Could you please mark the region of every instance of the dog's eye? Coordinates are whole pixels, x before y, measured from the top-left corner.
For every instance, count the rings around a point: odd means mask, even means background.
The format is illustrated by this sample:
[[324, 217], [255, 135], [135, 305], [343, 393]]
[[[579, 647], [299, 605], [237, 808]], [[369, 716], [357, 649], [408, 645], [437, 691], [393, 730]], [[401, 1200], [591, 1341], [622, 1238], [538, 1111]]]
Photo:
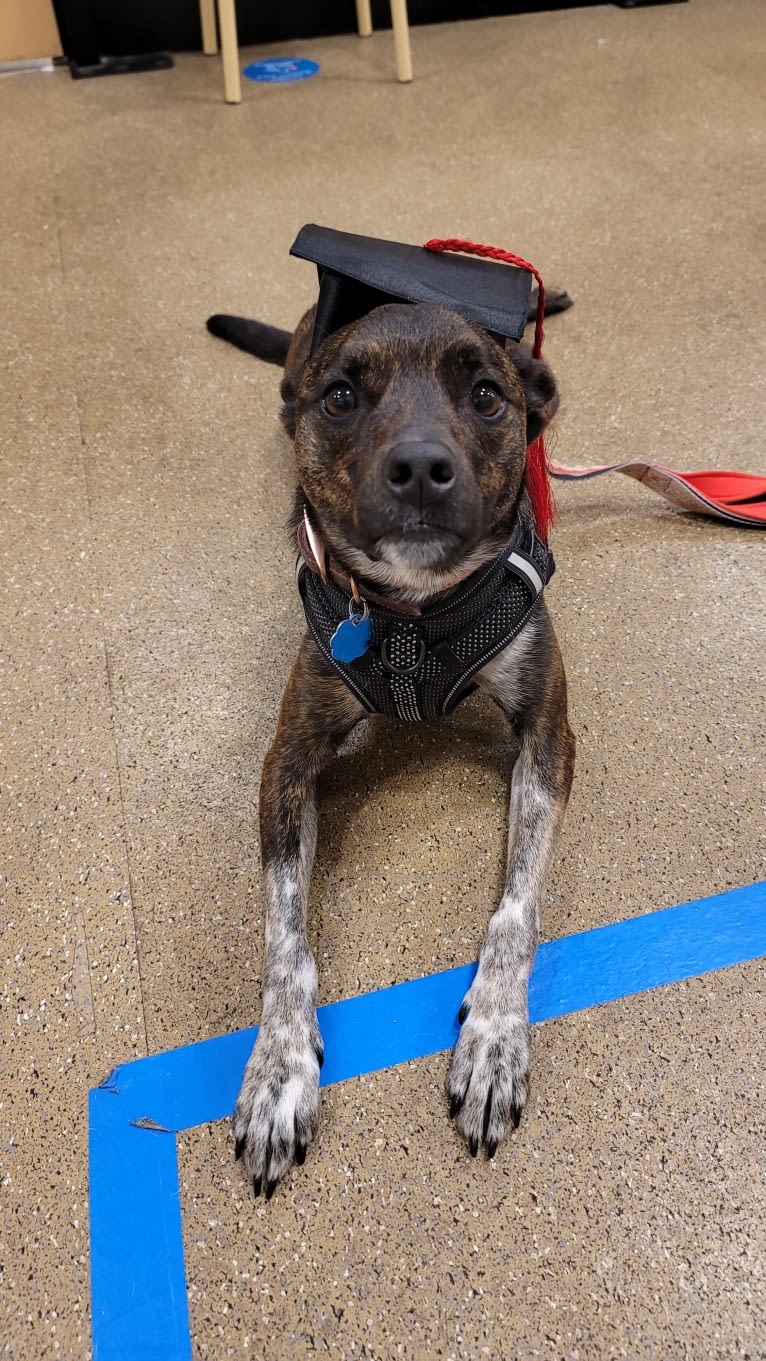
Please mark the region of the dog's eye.
[[506, 403], [501, 393], [491, 383], [481, 382], [474, 387], [471, 394], [471, 400], [475, 410], [484, 417], [490, 418], [498, 415], [504, 410]]
[[351, 412], [356, 408], [357, 402], [356, 394], [351, 386], [346, 383], [334, 383], [326, 392], [323, 399], [323, 407], [330, 416], [341, 417]]

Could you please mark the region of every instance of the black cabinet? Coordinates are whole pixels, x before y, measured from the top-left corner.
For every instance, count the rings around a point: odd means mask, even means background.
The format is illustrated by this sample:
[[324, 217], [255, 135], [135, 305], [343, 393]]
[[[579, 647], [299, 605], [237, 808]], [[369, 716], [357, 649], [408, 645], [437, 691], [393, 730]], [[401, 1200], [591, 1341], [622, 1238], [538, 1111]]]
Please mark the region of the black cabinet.
[[[53, 0], [66, 55], [86, 65], [100, 54], [148, 53], [161, 49], [182, 51], [202, 49], [198, 0], [114, 0]], [[278, 6], [259, 0], [237, 0], [236, 6], [240, 45], [245, 46], [356, 31], [355, 0], [285, 0]], [[409, 24], [417, 25], [575, 6], [574, 0], [408, 0]], [[373, 23], [376, 29], [390, 26], [389, 0], [372, 0]], [[664, 3], [668, 0], [614, 0], [626, 7], [647, 3]], [[600, 0], [576, 0], [576, 7], [604, 2]]]

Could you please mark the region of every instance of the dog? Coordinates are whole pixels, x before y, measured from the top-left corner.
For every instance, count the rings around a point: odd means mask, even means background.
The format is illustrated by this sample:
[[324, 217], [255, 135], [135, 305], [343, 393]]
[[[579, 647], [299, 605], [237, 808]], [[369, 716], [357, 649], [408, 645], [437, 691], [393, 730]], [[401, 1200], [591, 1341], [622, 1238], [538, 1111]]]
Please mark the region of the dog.
[[[303, 1160], [319, 1126], [323, 1044], [316, 1016], [318, 976], [306, 934], [307, 899], [317, 832], [315, 789], [318, 773], [370, 708], [370, 686], [391, 682], [398, 716], [411, 718], [413, 657], [406, 653], [407, 632], [464, 607], [479, 587], [516, 556], [517, 578], [504, 571], [499, 588], [524, 592], [524, 574], [541, 586], [545, 575], [525, 473], [527, 449], [557, 410], [558, 391], [550, 368], [523, 344], [503, 342], [449, 308], [433, 302], [384, 303], [329, 335], [311, 352], [316, 308], [306, 314], [293, 334], [238, 317], [211, 316], [208, 330], [269, 362], [284, 366], [282, 422], [295, 447], [298, 482], [292, 525], [301, 550], [304, 604], [312, 592], [322, 592], [284, 691], [276, 735], [264, 762], [260, 798], [260, 834], [267, 905], [261, 1024], [232, 1117], [236, 1159], [242, 1159], [256, 1193], [271, 1197], [280, 1178]], [[528, 1089], [530, 1050], [527, 992], [537, 941], [545, 881], [565, 812], [574, 771], [575, 741], [568, 723], [565, 669], [542, 592], [531, 586], [522, 628], [461, 684], [452, 687], [450, 705], [476, 684], [493, 699], [521, 742], [511, 784], [507, 869], [503, 896], [489, 923], [476, 974], [459, 1012], [460, 1032], [447, 1075], [448, 1110], [475, 1157], [481, 1145], [492, 1158], [500, 1140], [519, 1124]], [[316, 620], [328, 598], [349, 606], [348, 632], [365, 623], [370, 610], [393, 622], [385, 674], [376, 651], [366, 672], [351, 660], [342, 676]], [[557, 293], [546, 310], [562, 311], [570, 299]], [[510, 540], [518, 550], [501, 557]]]

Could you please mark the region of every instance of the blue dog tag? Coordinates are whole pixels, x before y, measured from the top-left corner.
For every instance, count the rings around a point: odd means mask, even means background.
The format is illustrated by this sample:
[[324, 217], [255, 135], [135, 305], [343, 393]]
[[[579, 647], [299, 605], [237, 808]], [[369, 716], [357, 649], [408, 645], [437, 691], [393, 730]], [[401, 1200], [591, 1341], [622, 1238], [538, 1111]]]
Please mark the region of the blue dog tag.
[[372, 623], [365, 609], [365, 613], [357, 618], [352, 615], [338, 625], [331, 639], [330, 646], [333, 659], [340, 662], [349, 663], [359, 659], [367, 650], [372, 632]]

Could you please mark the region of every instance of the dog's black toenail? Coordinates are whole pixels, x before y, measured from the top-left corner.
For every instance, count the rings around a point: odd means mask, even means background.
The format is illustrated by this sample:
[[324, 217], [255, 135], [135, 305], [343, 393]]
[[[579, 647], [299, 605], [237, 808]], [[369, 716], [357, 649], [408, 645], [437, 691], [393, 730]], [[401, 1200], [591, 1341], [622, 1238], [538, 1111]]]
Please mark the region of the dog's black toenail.
[[470, 1155], [475, 1158], [477, 1156], [479, 1143], [478, 1138], [474, 1136], [470, 1138], [469, 1147]]
[[491, 1140], [487, 1145], [487, 1155], [489, 1159], [494, 1158], [498, 1145], [497, 1140]]
[[513, 1126], [515, 1129], [519, 1127], [522, 1113], [522, 1107], [514, 1105], [511, 1112]]
[[262, 1182], [261, 1177], [253, 1177], [253, 1188], [255, 1196], [257, 1197], [261, 1194]]
[[470, 1006], [465, 1000], [462, 1004], [458, 1013], [458, 1021], [461, 1026], [463, 1024], [470, 1012]]
[[324, 1050], [323, 1046], [315, 1046], [315, 1052], [317, 1060], [320, 1070], [322, 1069], [324, 1062]]
[[299, 1142], [296, 1146], [295, 1158], [298, 1165], [301, 1166], [305, 1163], [307, 1149], [305, 1144]]
[[465, 1095], [456, 1094], [451, 1097], [449, 1112], [451, 1118], [454, 1118], [456, 1114], [460, 1111], [465, 1099]]
[[278, 1179], [276, 1179], [271, 1181], [267, 1183], [265, 1195], [267, 1200], [271, 1199], [278, 1183]]
[[241, 1158], [245, 1148], [246, 1140], [246, 1136], [242, 1136], [236, 1139], [235, 1148], [235, 1159], [237, 1162]]

